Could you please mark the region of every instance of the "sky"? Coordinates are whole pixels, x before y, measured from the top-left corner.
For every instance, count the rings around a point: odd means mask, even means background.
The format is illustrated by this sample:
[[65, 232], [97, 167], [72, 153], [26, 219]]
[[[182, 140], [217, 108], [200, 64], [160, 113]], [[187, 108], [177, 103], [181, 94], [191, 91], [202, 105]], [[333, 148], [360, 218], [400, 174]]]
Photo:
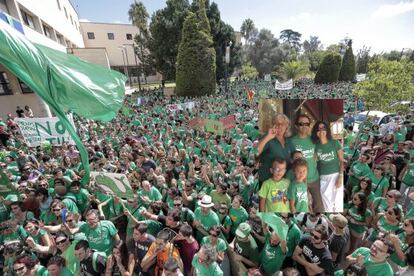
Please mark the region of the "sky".
[[[296, 0], [209, 0], [218, 4], [222, 20], [233, 27], [235, 31], [239, 31], [242, 23], [246, 18], [251, 18], [258, 29], [267, 28], [278, 38], [281, 30], [291, 29], [302, 34], [302, 42], [311, 36], [318, 36], [324, 47], [337, 43], [346, 37], [353, 39], [354, 54], [364, 46], [371, 47], [371, 52], [378, 53], [385, 51], [396, 50], [400, 51], [406, 48], [414, 49], [414, 0]], [[75, 7], [81, 20], [95, 22], [118, 23], [129, 23], [128, 14], [129, 7], [133, 0], [71, 0]], [[142, 0], [150, 16], [157, 10], [166, 6], [165, 1], [157, 0]]]

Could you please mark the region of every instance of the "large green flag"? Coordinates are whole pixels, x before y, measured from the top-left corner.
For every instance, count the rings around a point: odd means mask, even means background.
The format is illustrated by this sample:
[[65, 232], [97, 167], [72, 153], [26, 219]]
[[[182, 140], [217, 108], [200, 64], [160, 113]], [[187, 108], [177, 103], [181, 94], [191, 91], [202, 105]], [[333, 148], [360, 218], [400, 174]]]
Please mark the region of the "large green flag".
[[85, 172], [83, 183], [89, 182], [89, 164], [86, 150], [76, 132], [65, 115], [66, 112], [72, 112], [89, 119], [108, 121], [115, 117], [123, 102], [126, 77], [120, 73], [106, 68], [100, 65], [89, 63], [74, 56], [30, 42], [26, 37], [12, 28], [2, 20], [0, 20], [0, 63], [19, 78], [27, 85], [42, 99], [48, 104], [51, 109], [61, 121], [72, 137], [78, 147]]
[[286, 240], [288, 231], [288, 225], [278, 216], [274, 213], [267, 213], [259, 212], [257, 215], [261, 220], [274, 230], [281, 240]]

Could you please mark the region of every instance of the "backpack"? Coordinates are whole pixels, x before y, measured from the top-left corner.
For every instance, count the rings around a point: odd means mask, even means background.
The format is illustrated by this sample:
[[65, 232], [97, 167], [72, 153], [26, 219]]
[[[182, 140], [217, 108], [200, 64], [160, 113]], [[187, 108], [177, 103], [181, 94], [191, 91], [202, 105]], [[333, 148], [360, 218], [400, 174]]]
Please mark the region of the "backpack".
[[[305, 226], [308, 218], [308, 214], [305, 214], [303, 219], [301, 223], [301, 226]], [[320, 216], [319, 218], [316, 225], [318, 225], [322, 223], [322, 219]]]

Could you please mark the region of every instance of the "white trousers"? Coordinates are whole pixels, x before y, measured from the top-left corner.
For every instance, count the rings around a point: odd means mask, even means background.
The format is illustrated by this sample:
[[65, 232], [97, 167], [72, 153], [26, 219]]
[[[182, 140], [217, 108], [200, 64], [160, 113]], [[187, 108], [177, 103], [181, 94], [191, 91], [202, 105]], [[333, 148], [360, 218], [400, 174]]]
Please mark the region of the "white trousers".
[[320, 175], [320, 190], [322, 201], [324, 206], [325, 212], [343, 212], [343, 192], [344, 194], [343, 179], [342, 184], [340, 188], [336, 188], [336, 183], [340, 173], [335, 173], [328, 175]]

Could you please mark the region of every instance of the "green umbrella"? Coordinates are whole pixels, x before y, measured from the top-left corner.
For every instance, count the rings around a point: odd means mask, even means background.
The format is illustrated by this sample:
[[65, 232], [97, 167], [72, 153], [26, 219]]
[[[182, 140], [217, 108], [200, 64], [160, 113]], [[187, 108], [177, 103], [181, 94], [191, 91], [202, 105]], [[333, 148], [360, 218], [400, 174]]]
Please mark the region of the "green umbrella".
[[75, 130], [65, 115], [66, 112], [72, 112], [89, 119], [109, 121], [114, 118], [122, 105], [125, 92], [125, 86], [126, 77], [120, 73], [106, 68], [100, 65], [89, 63], [74, 56], [40, 45], [31, 42], [5, 22], [0, 19], [0, 63], [20, 79], [36, 93], [39, 97], [45, 101], [60, 120], [68, 131], [78, 147], [85, 170], [84, 184], [89, 181], [89, 165], [87, 152]]

